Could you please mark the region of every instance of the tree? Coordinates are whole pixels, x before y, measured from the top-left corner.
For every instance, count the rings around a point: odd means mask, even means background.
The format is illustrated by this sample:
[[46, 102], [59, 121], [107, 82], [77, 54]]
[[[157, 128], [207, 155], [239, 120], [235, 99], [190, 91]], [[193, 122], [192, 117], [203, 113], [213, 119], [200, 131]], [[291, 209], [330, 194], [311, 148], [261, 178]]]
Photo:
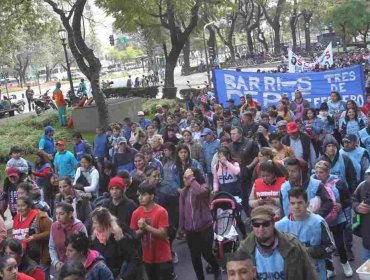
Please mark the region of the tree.
[[144, 52], [140, 50], [134, 48], [134, 47], [130, 45], [125, 48], [126, 49], [120, 50], [119, 50], [116, 48], [111, 49], [109, 55], [114, 61], [125, 62], [133, 61], [139, 57], [144, 55]]
[[263, 15], [263, 11], [261, 6], [257, 4], [255, 0], [244, 0], [241, 4], [241, 8], [240, 6], [239, 12], [243, 19], [243, 23], [246, 34], [248, 49], [250, 53], [254, 52], [253, 36], [253, 31], [258, 28], [260, 27], [261, 22]]
[[274, 31], [274, 51], [276, 55], [280, 55], [281, 50], [280, 41], [281, 41], [280, 36], [280, 30], [281, 28], [280, 19], [286, 0], [277, 0], [276, 6], [277, 7], [273, 8], [275, 5], [272, 7], [268, 7], [266, 4], [270, 2], [266, 0], [259, 6], [261, 6], [264, 12], [265, 17], [268, 23]]
[[198, 13], [203, 0], [186, 0], [182, 1], [164, 0], [157, 1], [153, 0], [141, 0], [137, 1], [125, 0], [97, 0], [96, 3], [115, 18], [115, 25], [123, 31], [131, 32], [136, 30], [140, 27], [148, 27], [160, 25], [169, 32], [171, 47], [169, 50], [166, 42], [162, 44], [166, 60], [165, 79], [165, 87], [174, 87], [174, 70], [179, 56], [191, 33], [197, 25], [198, 21]]
[[292, 41], [292, 48], [293, 52], [296, 52], [297, 44], [297, 37], [296, 30], [299, 18], [301, 15], [302, 14], [298, 13], [298, 5], [297, 0], [294, 0], [293, 5], [293, 11], [289, 19], [289, 23], [291, 31]]
[[76, 0], [71, 6], [69, 11], [66, 11], [60, 7], [57, 3], [52, 0], [44, 0], [44, 2], [50, 5], [55, 13], [59, 16], [63, 26], [68, 35], [67, 41], [70, 49], [80, 70], [87, 78], [90, 82], [93, 96], [97, 105], [100, 125], [106, 128], [109, 122], [109, 116], [104, 97], [100, 89], [99, 84], [101, 65], [99, 58], [95, 55], [93, 50], [87, 46], [82, 30], [82, 26], [81, 25], [84, 11], [87, 0]]

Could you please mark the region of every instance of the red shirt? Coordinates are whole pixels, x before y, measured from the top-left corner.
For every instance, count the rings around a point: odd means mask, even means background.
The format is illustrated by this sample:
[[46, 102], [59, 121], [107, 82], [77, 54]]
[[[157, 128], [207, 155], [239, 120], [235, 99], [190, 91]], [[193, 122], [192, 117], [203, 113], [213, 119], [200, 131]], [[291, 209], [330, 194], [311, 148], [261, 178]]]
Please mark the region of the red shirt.
[[[164, 239], [157, 237], [150, 233], [151, 232], [146, 231], [141, 240], [143, 253], [143, 262], [148, 264], [163, 263], [168, 262], [172, 260], [170, 245], [168, 238]], [[138, 222], [141, 218], [145, 218], [147, 224], [157, 229], [162, 228], [169, 228], [168, 215], [166, 210], [162, 207], [160, 205], [156, 204], [152, 210], [148, 212], [145, 211], [143, 206], [139, 207], [133, 212], [130, 225], [131, 229], [135, 230], [139, 230], [138, 226]]]
[[35, 278], [29, 276], [23, 273], [17, 273], [17, 280], [35, 280]]
[[255, 197], [258, 198], [258, 199], [262, 197], [278, 199], [280, 198], [280, 194], [281, 186], [286, 180], [285, 177], [277, 177], [275, 183], [272, 185], [267, 185], [263, 182], [262, 178], [259, 178], [255, 180], [255, 189], [254, 187]]

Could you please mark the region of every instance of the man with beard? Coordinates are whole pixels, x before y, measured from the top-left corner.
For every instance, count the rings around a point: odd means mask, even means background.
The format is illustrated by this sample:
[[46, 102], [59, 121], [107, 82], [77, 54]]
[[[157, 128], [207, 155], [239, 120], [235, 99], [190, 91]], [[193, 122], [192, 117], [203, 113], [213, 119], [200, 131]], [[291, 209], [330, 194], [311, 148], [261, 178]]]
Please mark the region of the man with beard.
[[257, 275], [257, 279], [275, 279], [294, 280], [298, 279], [303, 280], [319, 280], [318, 276], [311, 260], [307, 252], [297, 239], [292, 235], [276, 230], [274, 221], [275, 213], [271, 208], [264, 206], [260, 206], [253, 209], [251, 213], [251, 219], [253, 231], [241, 244], [239, 250], [245, 250], [250, 254], [256, 267]]

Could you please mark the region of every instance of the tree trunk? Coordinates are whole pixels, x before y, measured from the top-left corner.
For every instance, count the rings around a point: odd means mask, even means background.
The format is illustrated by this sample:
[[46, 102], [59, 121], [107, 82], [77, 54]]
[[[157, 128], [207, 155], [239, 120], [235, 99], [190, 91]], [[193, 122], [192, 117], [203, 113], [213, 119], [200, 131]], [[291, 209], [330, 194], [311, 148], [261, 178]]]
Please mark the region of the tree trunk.
[[275, 55], [279, 55], [281, 54], [280, 37], [280, 24], [277, 25], [273, 27], [274, 33], [275, 34], [274, 37], [274, 51]]
[[289, 22], [291, 30], [292, 42], [292, 51], [295, 52], [296, 52], [297, 42], [297, 38], [296, 29], [298, 21], [299, 16], [297, 13], [297, 0], [294, 0], [293, 9], [293, 15], [290, 17]]
[[208, 50], [212, 49], [213, 51], [211, 54], [209, 51], [209, 61], [214, 61], [217, 55], [217, 50], [216, 52], [217, 44], [216, 37], [216, 33], [212, 27], [211, 26], [207, 26], [207, 27], [209, 34], [209, 39], [207, 40], [207, 44]]
[[101, 91], [100, 87], [100, 83], [99, 79], [100, 75], [100, 69], [99, 72], [93, 73], [91, 73], [90, 77], [90, 81], [92, 93], [97, 107], [99, 118], [99, 122], [101, 127], [106, 127], [109, 122], [109, 114], [108, 109], [106, 105], [104, 96]]
[[347, 49], [347, 44], [346, 40], [347, 42], [346, 34], [346, 30], [345, 26], [342, 26], [342, 41], [343, 51], [346, 51]]
[[310, 31], [310, 23], [313, 13], [310, 11], [306, 11], [303, 13], [304, 21], [305, 39], [305, 44], [306, 52], [312, 51], [311, 50]]
[[190, 42], [191, 41], [187, 40], [183, 48], [184, 62], [182, 66], [182, 73], [185, 75], [189, 75], [190, 71]]
[[174, 72], [179, 55], [180, 55], [183, 44], [178, 43], [178, 45], [172, 46], [172, 48], [170, 52], [166, 58], [165, 77], [165, 87], [173, 87], [175, 86], [174, 81]]
[[47, 65], [45, 65], [45, 71], [46, 75], [45, 82], [49, 82], [51, 78], [51, 70], [53, 69], [49, 69], [51, 68]]
[[268, 44], [264, 35], [264, 33], [259, 27], [258, 29], [258, 34], [257, 38], [259, 42], [263, 45], [264, 48], [266, 53], [268, 53]]
[[234, 46], [232, 42], [232, 39], [231, 41], [227, 41], [225, 44], [228, 48], [230, 52], [231, 60], [233, 62], [235, 62], [235, 50]]
[[252, 32], [248, 32], [246, 33], [247, 37], [247, 41], [248, 49], [249, 53], [253, 53], [254, 49], [252, 34]]

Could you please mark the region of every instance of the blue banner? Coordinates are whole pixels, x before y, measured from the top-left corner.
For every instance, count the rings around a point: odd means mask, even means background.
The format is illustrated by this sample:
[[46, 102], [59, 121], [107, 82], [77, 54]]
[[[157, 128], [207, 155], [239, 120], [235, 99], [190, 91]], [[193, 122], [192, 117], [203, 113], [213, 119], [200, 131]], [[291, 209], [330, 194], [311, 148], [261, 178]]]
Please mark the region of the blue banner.
[[239, 104], [239, 97], [246, 94], [251, 94], [253, 98], [259, 102], [264, 109], [271, 105], [276, 105], [283, 95], [287, 95], [290, 100], [294, 100], [294, 92], [298, 89], [302, 92], [303, 98], [311, 102], [311, 107], [318, 108], [321, 103], [328, 101], [331, 91], [338, 91], [344, 100], [354, 99], [360, 107], [365, 103], [363, 95], [365, 86], [363, 72], [361, 65], [353, 67], [343, 68], [336, 70], [320, 72], [292, 73], [264, 73], [240, 72], [229, 70], [213, 70], [213, 80], [215, 87], [216, 97], [219, 103], [227, 107], [227, 99], [232, 98], [235, 100], [235, 104]]

